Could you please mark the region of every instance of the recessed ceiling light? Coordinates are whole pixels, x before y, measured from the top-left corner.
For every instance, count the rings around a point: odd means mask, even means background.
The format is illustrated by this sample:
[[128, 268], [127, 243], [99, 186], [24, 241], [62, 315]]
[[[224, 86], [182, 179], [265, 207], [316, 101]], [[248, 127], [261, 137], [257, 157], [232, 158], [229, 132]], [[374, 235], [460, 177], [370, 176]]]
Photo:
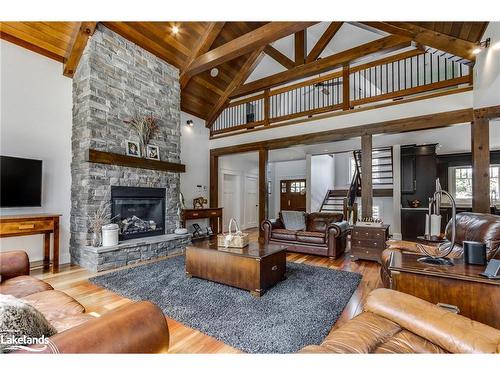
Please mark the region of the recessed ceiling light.
[[213, 77], [214, 77], [218, 76], [219, 72], [220, 71], [216, 68], [212, 68], [210, 71], [210, 75]]
[[179, 32], [179, 27], [174, 25], [172, 28], [172, 33], [174, 34], [178, 34]]

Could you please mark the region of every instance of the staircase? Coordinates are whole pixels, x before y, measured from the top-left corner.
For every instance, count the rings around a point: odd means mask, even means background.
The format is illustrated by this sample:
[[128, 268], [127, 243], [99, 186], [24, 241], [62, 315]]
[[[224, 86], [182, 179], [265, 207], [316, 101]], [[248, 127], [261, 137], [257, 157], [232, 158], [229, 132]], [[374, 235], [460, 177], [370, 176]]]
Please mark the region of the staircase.
[[[361, 162], [361, 150], [355, 150], [353, 153], [355, 164], [355, 170], [348, 190], [328, 190], [319, 212], [336, 212], [343, 213], [345, 218], [349, 217], [351, 212], [355, 220], [357, 209], [355, 201], [357, 197], [361, 196], [362, 173]], [[385, 147], [383, 148], [377, 148], [372, 150], [372, 183], [374, 196], [392, 196], [393, 180], [393, 160], [392, 147]]]

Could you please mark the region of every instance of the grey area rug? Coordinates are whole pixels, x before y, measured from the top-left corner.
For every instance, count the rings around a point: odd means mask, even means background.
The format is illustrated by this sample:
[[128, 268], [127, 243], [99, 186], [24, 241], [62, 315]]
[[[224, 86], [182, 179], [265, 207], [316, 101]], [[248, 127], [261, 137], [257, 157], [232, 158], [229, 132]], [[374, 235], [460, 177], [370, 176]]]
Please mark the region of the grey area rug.
[[249, 353], [293, 353], [310, 344], [319, 344], [326, 336], [356, 289], [361, 279], [361, 274], [287, 262], [287, 279], [279, 283], [269, 290], [260, 298], [252, 297], [249, 292], [212, 282], [185, 276], [184, 255], [91, 278], [90, 282], [104, 287], [133, 300], [149, 300], [158, 305], [166, 315], [184, 324], [218, 339], [233, 347]]

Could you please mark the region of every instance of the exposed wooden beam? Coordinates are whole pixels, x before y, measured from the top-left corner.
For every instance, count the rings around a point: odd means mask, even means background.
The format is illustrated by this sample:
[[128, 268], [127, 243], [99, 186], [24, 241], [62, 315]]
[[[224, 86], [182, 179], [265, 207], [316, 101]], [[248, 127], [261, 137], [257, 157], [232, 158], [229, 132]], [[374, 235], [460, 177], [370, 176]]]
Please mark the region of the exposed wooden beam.
[[366, 134], [361, 136], [361, 171], [362, 175], [361, 182], [362, 218], [371, 218], [373, 214], [373, 195], [372, 172], [372, 134]]
[[325, 31], [310, 52], [306, 59], [306, 63], [314, 62], [320, 55], [332, 39], [336, 34], [344, 22], [331, 22], [327, 29]]
[[259, 191], [259, 205], [258, 209], [259, 219], [259, 241], [263, 242], [264, 238], [264, 233], [262, 229], [260, 224], [267, 218], [268, 210], [267, 176], [268, 150], [262, 147], [259, 151]]
[[195, 59], [186, 72], [192, 75], [198, 74], [223, 63], [244, 55], [273, 42], [315, 24], [315, 22], [271, 22], [267, 24], [228, 42], [221, 46], [207, 52]]
[[481, 108], [478, 108], [474, 109], [474, 117], [477, 118], [487, 118], [491, 120], [498, 119], [500, 119], [500, 105], [496, 105], [498, 106], [493, 106]]
[[312, 133], [248, 143], [235, 146], [230, 146], [211, 150], [211, 152], [217, 155], [222, 155], [243, 152], [256, 151], [263, 147], [270, 149], [278, 149], [290, 147], [300, 144], [311, 144], [332, 142], [350, 139], [367, 134], [393, 134], [444, 127], [473, 121], [473, 112], [472, 108], [458, 110], [424, 115], [415, 117], [405, 118], [364, 125]]
[[295, 33], [294, 38], [294, 53], [295, 65], [298, 66], [304, 64], [307, 52], [307, 38], [306, 29], [300, 31]]
[[473, 212], [484, 213], [490, 213], [490, 178], [489, 174], [490, 162], [489, 133], [489, 118], [474, 118], [474, 120], [471, 124], [471, 140], [472, 162], [472, 208]]
[[475, 56], [472, 52], [475, 47], [477, 47], [474, 43], [428, 29], [406, 22], [363, 22], [364, 24], [391, 34], [409, 37], [413, 40], [421, 44], [432, 47], [457, 56], [465, 58], [471, 61], [475, 61]]
[[311, 76], [343, 66], [344, 64], [356, 62], [361, 58], [384, 51], [390, 51], [410, 46], [410, 39], [406, 37], [396, 36], [388, 36], [338, 53], [294, 68], [286, 71], [245, 84], [233, 92], [232, 97], [242, 96], [303, 78]]
[[66, 55], [65, 60], [63, 67], [63, 74], [68, 77], [73, 77], [88, 40], [93, 34], [97, 25], [97, 22], [80, 22], [76, 33], [73, 37], [72, 43], [70, 45]]
[[342, 75], [342, 95], [343, 99], [342, 108], [344, 110], [348, 110], [351, 108], [350, 101], [350, 81], [349, 77], [350, 73], [350, 69], [348, 64], [347, 64], [343, 66]]
[[229, 102], [229, 98], [233, 91], [238, 87], [245, 81], [255, 68], [264, 56], [264, 47], [262, 46], [250, 54], [241, 68], [238, 73], [231, 82], [226, 89], [223, 95], [220, 96], [217, 103], [207, 117], [206, 127], [210, 127], [220, 114]]
[[202, 36], [200, 38], [198, 42], [193, 48], [190, 55], [181, 71], [180, 78], [180, 83], [181, 89], [185, 88], [189, 81], [192, 76], [187, 73], [189, 68], [196, 58], [208, 51], [219, 34], [224, 26], [226, 22], [210, 22]]
[[279, 51], [275, 48], [270, 45], [267, 45], [264, 50], [265, 53], [269, 56], [275, 60], [287, 69], [291, 69], [295, 66], [295, 62]]

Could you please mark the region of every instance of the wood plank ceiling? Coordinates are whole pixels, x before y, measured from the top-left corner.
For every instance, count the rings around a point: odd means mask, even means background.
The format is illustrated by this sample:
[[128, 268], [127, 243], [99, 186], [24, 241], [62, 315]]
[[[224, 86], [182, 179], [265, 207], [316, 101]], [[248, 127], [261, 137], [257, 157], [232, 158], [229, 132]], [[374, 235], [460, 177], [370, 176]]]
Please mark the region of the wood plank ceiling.
[[[217, 77], [212, 77], [209, 70], [205, 70], [192, 76], [186, 74], [198, 57], [233, 40], [258, 29], [252, 40], [269, 40], [269, 35], [263, 36], [258, 34], [268, 22], [103, 22], [105, 26], [180, 69], [182, 74], [181, 107], [183, 111], [205, 119], [213, 116], [221, 102], [228, 96], [228, 90], [237, 89], [241, 84], [234, 87], [234, 81], [249, 75], [240, 71], [250, 65], [249, 60], [255, 51], [236, 57], [217, 65], [218, 73]], [[65, 74], [71, 77], [74, 67], [65, 64], [77, 64], [85, 38], [92, 33], [96, 23], [84, 22], [0, 22], [0, 37], [4, 39], [63, 63]], [[478, 43], [483, 34], [488, 22], [411, 22], [410, 24], [470, 43]], [[314, 64], [314, 58], [298, 63], [289, 59], [278, 51], [267, 45], [263, 51], [290, 69], [294, 69], [301, 64]], [[342, 23], [335, 21], [327, 30], [328, 35], [324, 35], [322, 43], [326, 45]], [[178, 33], [172, 33], [174, 25], [180, 29]], [[284, 33], [290, 26], [280, 27]], [[319, 55], [322, 45], [314, 52]], [[390, 30], [391, 25], [386, 25], [381, 28], [385, 28]]]

